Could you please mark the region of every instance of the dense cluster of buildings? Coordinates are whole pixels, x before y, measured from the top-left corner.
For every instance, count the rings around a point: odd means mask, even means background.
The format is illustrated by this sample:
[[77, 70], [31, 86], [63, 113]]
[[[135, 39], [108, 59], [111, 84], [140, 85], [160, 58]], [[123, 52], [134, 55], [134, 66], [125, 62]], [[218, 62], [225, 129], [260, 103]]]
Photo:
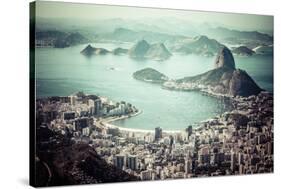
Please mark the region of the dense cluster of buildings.
[[106, 162], [115, 166], [120, 169], [136, 176], [141, 180], [154, 180], [174, 178], [184, 178], [208, 176], [262, 173], [268, 173], [273, 172], [273, 98], [271, 93], [263, 92], [256, 96], [244, 97], [238, 97], [233, 100], [234, 110], [223, 114], [214, 118], [203, 122], [197, 127], [189, 126], [184, 130], [180, 132], [165, 132], [160, 127], [156, 127], [154, 131], [149, 131], [145, 132], [120, 129], [116, 127], [108, 127], [104, 121], [109, 117], [115, 117], [129, 115], [138, 111], [135, 107], [130, 104], [124, 102], [114, 103], [107, 99], [92, 95], [86, 95], [82, 93], [67, 97], [52, 97], [45, 99], [41, 99], [37, 101], [37, 118], [45, 121], [47, 126], [64, 134], [71, 134], [72, 140], [76, 141], [81, 140], [89, 143]]
[[47, 124], [51, 129], [57, 130], [63, 133], [67, 131], [71, 132], [74, 136], [79, 137], [89, 137], [91, 133], [95, 130], [96, 125], [96, 121], [101, 118], [112, 117], [117, 117], [125, 115], [129, 115], [138, 111], [135, 107], [130, 104], [123, 101], [121, 102], [115, 103], [105, 98], [94, 95], [86, 95], [82, 92], [78, 92], [77, 94], [65, 97], [51, 97], [42, 99], [38, 99], [36, 105], [36, 118], [39, 119], [38, 122]]

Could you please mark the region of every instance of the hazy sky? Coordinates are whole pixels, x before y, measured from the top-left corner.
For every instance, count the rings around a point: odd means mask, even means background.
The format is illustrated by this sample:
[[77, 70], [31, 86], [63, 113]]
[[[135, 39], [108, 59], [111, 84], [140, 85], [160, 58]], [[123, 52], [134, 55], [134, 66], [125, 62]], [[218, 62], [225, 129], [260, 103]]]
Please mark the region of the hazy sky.
[[168, 10], [170, 9], [141, 8], [129, 7], [124, 7], [104, 5], [85, 4], [73, 3], [51, 2], [41, 1], [37, 1], [36, 12], [37, 16], [41, 17], [50, 18], [67, 18], [90, 19], [108, 19], [115, 18], [130, 19], [153, 18], [173, 17], [198, 23], [202, 23], [206, 22], [213, 23], [221, 23], [222, 25], [231, 26], [234, 28], [248, 29], [265, 30], [273, 30], [273, 16], [265, 16], [245, 14], [214, 13], [198, 11]]

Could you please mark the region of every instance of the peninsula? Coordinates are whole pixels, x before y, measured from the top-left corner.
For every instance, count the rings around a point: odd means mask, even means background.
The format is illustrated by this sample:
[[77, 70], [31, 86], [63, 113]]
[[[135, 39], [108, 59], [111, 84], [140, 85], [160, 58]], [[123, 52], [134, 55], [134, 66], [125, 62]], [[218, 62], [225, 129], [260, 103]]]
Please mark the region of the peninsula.
[[[240, 96], [247, 97], [252, 95], [256, 95], [263, 91], [248, 74], [246, 71], [240, 69], [236, 69], [234, 60], [233, 56], [231, 52], [227, 47], [223, 47], [219, 51], [215, 60], [215, 67], [214, 69], [198, 75], [175, 80], [169, 80], [162, 83], [162, 87], [166, 89], [173, 90], [190, 91], [195, 90], [200, 91], [217, 96], [226, 96], [231, 97]], [[157, 81], [150, 77], [150, 80], [147, 81], [144, 76], [148, 76], [145, 74], [142, 79], [142, 81], [149, 82]], [[157, 73], [159, 76], [161, 73], [153, 69], [153, 73]], [[133, 76], [138, 75], [138, 73], [145, 73], [139, 71], [134, 73]]]

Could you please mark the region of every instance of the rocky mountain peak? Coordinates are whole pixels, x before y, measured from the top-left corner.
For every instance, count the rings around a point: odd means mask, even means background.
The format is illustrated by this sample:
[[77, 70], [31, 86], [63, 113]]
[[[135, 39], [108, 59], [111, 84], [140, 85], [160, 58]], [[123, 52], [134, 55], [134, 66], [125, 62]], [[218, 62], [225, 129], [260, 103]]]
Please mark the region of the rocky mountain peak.
[[89, 44], [88, 44], [85, 49], [86, 50], [92, 50], [94, 48]]
[[150, 46], [146, 40], [142, 39], [143, 40], [138, 41], [136, 45], [136, 46], [149, 47]]
[[225, 67], [233, 69], [235, 69], [235, 64], [233, 56], [231, 52], [227, 47], [223, 47], [218, 53], [216, 58], [215, 61], [215, 68]]
[[146, 42], [148, 41], [142, 40], [139, 41], [130, 49], [129, 54], [131, 57], [138, 58], [143, 58], [146, 53], [150, 47], [150, 45]]

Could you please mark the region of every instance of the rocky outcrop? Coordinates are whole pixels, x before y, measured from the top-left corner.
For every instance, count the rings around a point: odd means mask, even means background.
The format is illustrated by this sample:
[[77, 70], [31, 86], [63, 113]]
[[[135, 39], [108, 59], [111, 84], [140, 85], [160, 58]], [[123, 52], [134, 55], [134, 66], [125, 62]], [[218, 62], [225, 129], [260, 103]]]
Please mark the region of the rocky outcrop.
[[212, 94], [216, 95], [231, 96], [229, 97], [238, 96], [248, 96], [255, 95], [259, 94], [262, 90], [255, 82], [247, 73], [246, 71], [240, 69], [236, 69], [234, 59], [231, 52], [228, 48], [224, 47], [219, 52], [215, 61], [215, 69], [209, 71], [202, 74], [173, 81], [168, 81], [163, 84], [164, 88], [175, 90], [197, 90], [206, 92]]
[[81, 53], [82, 54], [86, 56], [99, 55], [104, 55], [109, 53], [111, 52], [103, 48], [98, 48], [92, 47], [90, 44], [82, 50]]
[[237, 30], [229, 29], [225, 27], [218, 27], [214, 28], [209, 28], [205, 33], [209, 34], [207, 35], [218, 39], [228, 39], [226, 38], [240, 39], [243, 41], [248, 41], [250, 40], [255, 41], [259, 41], [263, 43], [272, 43], [273, 41], [273, 36], [269, 35], [265, 33], [261, 33], [257, 31], [241, 31]]
[[133, 58], [144, 58], [146, 53], [147, 53], [148, 49], [149, 51], [150, 45], [144, 40], [140, 40], [142, 41], [138, 41], [129, 51], [129, 56]]
[[227, 47], [223, 47], [219, 52], [217, 55], [216, 59], [215, 60], [215, 68], [226, 67], [231, 69], [235, 69], [235, 64], [233, 56], [231, 52]]
[[159, 61], [168, 59], [172, 54], [170, 53], [164, 45], [163, 43], [159, 43], [151, 45], [147, 52], [146, 51], [145, 58], [151, 59], [158, 60], [159, 60]]
[[247, 73], [246, 71], [238, 69], [236, 69], [232, 74], [232, 76], [229, 82], [229, 86], [226, 85], [227, 88], [228, 86], [228, 93], [233, 96], [238, 96], [236, 95], [243, 96], [248, 96], [255, 95], [259, 94], [262, 90], [261, 89], [255, 82]]
[[172, 55], [167, 49], [163, 43], [151, 44], [153, 45], [151, 45], [144, 40], [140, 40], [142, 41], [139, 41], [130, 49], [128, 53], [131, 58], [144, 59], [162, 60], [166, 60], [167, 59]]

